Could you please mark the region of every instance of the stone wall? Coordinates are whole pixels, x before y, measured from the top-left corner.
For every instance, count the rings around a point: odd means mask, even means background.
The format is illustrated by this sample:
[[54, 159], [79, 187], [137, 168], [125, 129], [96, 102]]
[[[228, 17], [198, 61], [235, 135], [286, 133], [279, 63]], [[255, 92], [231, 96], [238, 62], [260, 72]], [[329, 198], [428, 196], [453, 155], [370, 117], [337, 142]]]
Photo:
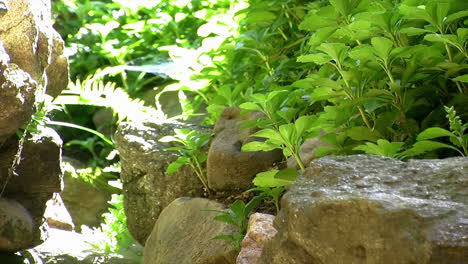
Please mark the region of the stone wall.
[[[37, 102], [44, 100], [45, 95], [56, 96], [68, 85], [68, 60], [63, 55], [64, 44], [57, 32], [52, 28], [50, 1], [42, 0], [1, 0], [0, 5], [0, 203], [0, 251], [15, 251], [39, 245], [46, 238], [47, 228], [43, 216], [46, 202], [51, 198], [54, 192], [58, 192], [62, 189], [61, 146], [62, 142], [57, 133], [48, 127], [28, 135], [21, 141], [16, 133], [21, 127], [25, 127], [31, 119], [32, 114], [37, 110]], [[16, 214], [11, 214], [7, 208], [15, 208]]]

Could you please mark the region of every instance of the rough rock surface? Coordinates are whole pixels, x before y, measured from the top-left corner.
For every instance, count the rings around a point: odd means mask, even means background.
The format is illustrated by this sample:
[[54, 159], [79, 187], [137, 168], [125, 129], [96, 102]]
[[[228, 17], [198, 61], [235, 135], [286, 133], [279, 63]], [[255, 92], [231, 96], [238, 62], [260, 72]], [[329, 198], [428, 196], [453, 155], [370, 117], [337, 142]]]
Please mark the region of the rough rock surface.
[[31, 116], [35, 110], [34, 107], [36, 86], [36, 82], [30, 78], [28, 74], [13, 64], [9, 64], [9, 57], [5, 50], [0, 39], [0, 104], [1, 108], [0, 115], [0, 145], [9, 136], [15, 133], [18, 128], [30, 121]]
[[368, 155], [356, 155], [343, 157], [326, 157], [313, 161], [308, 169], [296, 181], [282, 199], [282, 208], [274, 223], [279, 233], [264, 247], [261, 263], [268, 264], [284, 263], [331, 264], [345, 263], [350, 264], [372, 263], [399, 264], [468, 264], [468, 158], [453, 158], [441, 160], [412, 160], [405, 162], [393, 159]]
[[[33, 225], [31, 239], [8, 247], [0, 247], [0, 251], [8, 251], [12, 249], [31, 247], [40, 243], [45, 239], [47, 227], [43, 217], [46, 203], [51, 197], [53, 193], [61, 190], [62, 171], [60, 165], [61, 157], [61, 141], [56, 132], [48, 128], [28, 136], [23, 145], [19, 143], [15, 133], [20, 127], [28, 123], [35, 109], [36, 100], [44, 100], [46, 87], [48, 83], [55, 95], [65, 88], [68, 82], [68, 66], [67, 59], [63, 57], [63, 42], [55, 31], [52, 26], [50, 1], [46, 0], [35, 1], [31, 0], [1, 0], [0, 5], [0, 157], [0, 197], [11, 201], [15, 201], [23, 207], [25, 213], [18, 215], [26, 222], [32, 219]], [[10, 169], [16, 154], [20, 154], [19, 164], [16, 168], [15, 173], [11, 173]], [[48, 76], [48, 72], [55, 73]], [[6, 223], [0, 222], [0, 226]]]
[[4, 199], [0, 199], [0, 248], [5, 251], [9, 251], [13, 252], [17, 250], [22, 249], [28, 246], [32, 240], [33, 236], [33, 220], [25, 208], [16, 201]]
[[26, 0], [2, 1], [0, 25], [0, 104], [2, 108], [0, 112], [0, 144], [5, 141], [7, 137], [13, 134], [21, 126], [26, 124], [35, 110], [34, 105], [36, 98], [43, 98], [44, 91], [52, 96], [56, 96], [67, 86], [69, 73], [68, 68], [68, 59], [63, 55], [64, 43], [52, 26], [50, 1], [44, 0], [40, 1]]
[[[59, 193], [55, 193], [51, 199], [46, 203], [46, 209], [44, 215], [49, 227], [54, 228], [71, 231], [73, 231], [75, 227], [73, 223], [72, 219]], [[85, 197], [87, 196], [82, 196]]]
[[[103, 221], [102, 215], [108, 211], [109, 206], [108, 202], [111, 198], [111, 193], [102, 191], [78, 178], [73, 177], [69, 171], [65, 170], [64, 177], [64, 186], [63, 190], [60, 194], [67, 209], [71, 216], [73, 222], [75, 226], [75, 230], [79, 232], [81, 231], [81, 226], [85, 225], [89, 227], [98, 227]], [[63, 157], [63, 162], [65, 166], [71, 166], [76, 170], [83, 168], [85, 165], [79, 161], [68, 157]], [[86, 202], [83, 202], [83, 197], [86, 197]]]
[[226, 191], [240, 189], [247, 189], [253, 186], [252, 181], [256, 174], [267, 170], [272, 167], [274, 163], [280, 161], [283, 157], [280, 151], [262, 152], [241, 152], [241, 146], [253, 140], [250, 135], [254, 133], [255, 129], [242, 129], [239, 122], [245, 120], [253, 120], [259, 117], [258, 113], [252, 113], [244, 115], [239, 114], [241, 109], [234, 107], [224, 109], [214, 128], [214, 137], [208, 153], [207, 166], [207, 170], [208, 184], [211, 189], [219, 191]]
[[55, 98], [57, 96], [67, 87], [69, 80], [68, 76], [69, 74], [69, 69], [68, 58], [64, 54], [64, 43], [60, 36], [58, 32], [54, 31], [52, 46], [52, 51], [49, 65], [46, 70], [47, 80], [48, 80], [46, 90], [47, 94]]
[[169, 143], [158, 142], [158, 138], [168, 135], [173, 135], [176, 128], [202, 129], [178, 123], [154, 123], [150, 122], [134, 123], [127, 123], [123, 122], [119, 126], [114, 138], [120, 157], [122, 169], [121, 178], [123, 184], [124, 202], [124, 207], [127, 218], [127, 226], [133, 237], [143, 245], [146, 241], [161, 211], [175, 199], [183, 196], [198, 197], [203, 194], [203, 186], [193, 171], [187, 166], [181, 168], [176, 172], [169, 175], [165, 174], [166, 167], [179, 157], [176, 152], [162, 150], [171, 146]]
[[[35, 1], [33, 0], [8, 0], [8, 10], [2, 17], [0, 21], [0, 39], [3, 41], [5, 48], [10, 56], [11, 62], [16, 64], [23, 70], [30, 74], [30, 76], [40, 84], [45, 84], [49, 82], [55, 85], [62, 85], [53, 88], [55, 94], [66, 87], [68, 80], [68, 62], [62, 57], [63, 51], [63, 42], [52, 27], [50, 0]], [[57, 73], [52, 74], [48, 80], [46, 71]], [[52, 69], [47, 69], [50, 64]]]
[[205, 211], [206, 209], [215, 210], [223, 210], [224, 206], [217, 202], [202, 198], [184, 198], [177, 199], [164, 209], [158, 219], [150, 236], [147, 241], [144, 252], [142, 264], [172, 264], [176, 263], [191, 264], [228, 264], [235, 263], [236, 254], [233, 247], [227, 242], [222, 240], [212, 240], [216, 235], [227, 234], [233, 232], [230, 225], [212, 220], [217, 213]]
[[255, 264], [259, 263], [260, 257], [264, 246], [266, 242], [271, 240], [273, 236], [278, 232], [273, 226], [273, 221], [275, 216], [267, 214], [255, 213], [250, 216], [248, 225], [248, 229], [245, 237], [242, 242], [242, 247], [240, 252], [237, 258], [236, 264]]
[[61, 149], [62, 141], [54, 130], [47, 128], [42, 130], [40, 134], [34, 134], [26, 140], [23, 146], [21, 157], [21, 161], [16, 169], [17, 175], [9, 175], [9, 170], [14, 156], [17, 152], [18, 146], [18, 140], [15, 138], [11, 138], [0, 147], [0, 186], [5, 189], [0, 197], [17, 201], [26, 209], [34, 224], [33, 235], [33, 239], [24, 248], [32, 247], [41, 243], [46, 237], [46, 224], [44, 221], [44, 214], [47, 201], [52, 198], [53, 193], [61, 191], [62, 186]]

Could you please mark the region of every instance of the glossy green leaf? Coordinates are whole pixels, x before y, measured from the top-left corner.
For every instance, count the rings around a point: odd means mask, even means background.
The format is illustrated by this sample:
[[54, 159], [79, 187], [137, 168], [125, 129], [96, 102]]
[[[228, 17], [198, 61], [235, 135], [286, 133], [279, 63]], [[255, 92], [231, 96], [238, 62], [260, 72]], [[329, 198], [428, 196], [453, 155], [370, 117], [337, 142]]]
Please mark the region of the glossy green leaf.
[[260, 187], [276, 187], [285, 186], [291, 184], [291, 182], [292, 181], [274, 177], [280, 171], [276, 170], [269, 170], [271, 171], [262, 172], [257, 174], [253, 181], [254, 185]]
[[268, 144], [267, 142], [263, 142], [253, 141], [254, 142], [250, 142], [242, 146], [242, 151], [248, 152], [263, 151], [270, 151], [275, 149], [279, 147], [279, 146], [272, 144]]
[[315, 31], [322, 28], [336, 28], [337, 24], [336, 19], [335, 19], [328, 17], [317, 15], [309, 15], [311, 16], [307, 16], [299, 25], [299, 30]]
[[252, 135], [250, 136], [255, 137], [259, 137], [269, 139], [274, 141], [272, 142], [280, 142], [277, 144], [282, 144], [283, 140], [283, 139], [281, 136], [276, 130], [266, 128], [268, 129], [263, 129], [258, 131]]
[[368, 154], [372, 154], [382, 156], [392, 157], [396, 157], [398, 155], [396, 155], [401, 149], [401, 148], [404, 144], [404, 142], [390, 142], [386, 140], [382, 139], [378, 139], [380, 140], [377, 140], [377, 144], [371, 143], [369, 143], [369, 142], [364, 145], [362, 145], [358, 146], [352, 149], [356, 150], [360, 150], [363, 151]]
[[239, 105], [240, 108], [251, 111], [262, 111], [262, 109], [258, 104], [251, 102], [246, 102]]
[[355, 140], [362, 141], [371, 141], [375, 142], [376, 141], [380, 138], [382, 137], [377, 131], [373, 131], [370, 129], [364, 126], [356, 126], [346, 130], [346, 134], [351, 138]]
[[462, 75], [457, 77], [451, 80], [463, 82], [465, 83], [468, 83], [468, 74], [464, 74], [466, 75]]
[[292, 182], [290, 183], [294, 182], [299, 174], [300, 173], [296, 170], [290, 168], [286, 168], [277, 172], [274, 176], [274, 178], [282, 180]]
[[371, 61], [375, 60], [374, 49], [374, 48], [368, 45], [364, 44], [363, 44], [354, 48], [349, 52], [349, 56], [354, 59], [363, 62], [367, 61]]
[[418, 135], [417, 138], [418, 141], [423, 140], [431, 139], [441, 137], [447, 136], [452, 137], [450, 136], [455, 136], [453, 133], [445, 129], [437, 127], [433, 127], [425, 130]]
[[447, 23], [450, 23], [461, 18], [466, 17], [468, 16], [468, 10], [464, 10], [448, 15], [445, 21], [443, 22]]
[[316, 53], [318, 54], [313, 54], [303, 55], [298, 57], [296, 61], [306, 63], [311, 62], [320, 65], [324, 64], [328, 62], [333, 58], [323, 53]]
[[180, 157], [174, 162], [170, 163], [166, 170], [165, 174], [170, 174], [174, 173], [181, 167], [185, 165], [189, 164], [190, 160], [190, 158], [188, 157], [182, 157], [184, 156]]
[[400, 33], [401, 33], [405, 34], [409, 36], [416, 36], [428, 33], [432, 33], [433, 32], [425, 29], [412, 27], [407, 27], [402, 29], [401, 28]]
[[306, 131], [310, 129], [312, 127], [313, 123], [316, 119], [316, 117], [314, 116], [300, 116], [295, 122], [296, 133], [300, 136]]
[[374, 51], [375, 55], [382, 59], [386, 59], [388, 58], [393, 46], [393, 42], [390, 40], [386, 38], [382, 37], [373, 37], [371, 41], [373, 48], [374, 46]]

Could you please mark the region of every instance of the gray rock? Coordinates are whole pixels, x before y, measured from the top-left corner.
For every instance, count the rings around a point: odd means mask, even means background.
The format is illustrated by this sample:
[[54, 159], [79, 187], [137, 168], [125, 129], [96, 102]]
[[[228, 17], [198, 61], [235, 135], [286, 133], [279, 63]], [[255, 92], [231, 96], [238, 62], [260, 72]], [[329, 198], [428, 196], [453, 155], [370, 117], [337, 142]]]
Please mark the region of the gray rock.
[[56, 96], [68, 85], [68, 60], [63, 54], [64, 45], [59, 35], [52, 26], [50, 1], [9, 0], [0, 2], [0, 104], [3, 108], [0, 112], [0, 144], [5, 141], [8, 136], [13, 135], [18, 128], [28, 123], [32, 114], [35, 110], [34, 105], [36, 98], [42, 97], [47, 90], [49, 95]]
[[4, 199], [0, 199], [0, 249], [3, 251], [8, 251], [13, 252], [27, 247], [31, 242], [33, 238], [33, 222], [32, 218], [25, 208], [22, 205], [15, 201]]
[[[64, 187], [61, 196], [66, 207], [71, 216], [73, 222], [75, 226], [75, 230], [79, 232], [81, 231], [81, 226], [85, 225], [89, 227], [98, 227], [103, 221], [102, 215], [108, 211], [109, 206], [108, 202], [111, 198], [111, 193], [100, 190], [78, 178], [73, 177], [70, 171], [65, 170], [64, 179]], [[76, 170], [86, 167], [81, 162], [68, 157], [63, 157], [64, 166], [70, 166]], [[86, 202], [83, 202], [83, 197], [86, 197]]]
[[4, 48], [0, 39], [0, 103], [1, 107], [0, 116], [0, 143], [6, 140], [7, 137], [13, 134], [23, 125], [28, 123], [35, 109], [34, 105], [36, 97], [35, 95], [36, 89], [36, 82], [30, 78], [29, 74], [20, 69], [15, 65], [9, 63], [9, 57]]
[[206, 209], [215, 210], [221, 210], [225, 207], [221, 204], [207, 199], [199, 198], [179, 198], [166, 207], [161, 214], [150, 236], [147, 241], [144, 252], [142, 264], [172, 264], [176, 263], [185, 264], [226, 264], [235, 263], [236, 255], [234, 248], [225, 241], [210, 239], [216, 236], [233, 232], [230, 226], [224, 223], [212, 220], [217, 214], [213, 212], [207, 212]]
[[468, 158], [453, 158], [441, 160], [413, 160], [406, 162], [393, 159], [368, 155], [356, 155], [341, 157], [326, 157], [313, 161], [303, 174], [296, 181], [282, 199], [282, 208], [274, 223], [279, 233], [266, 245], [262, 254], [262, 263], [274, 264], [279, 263], [321, 263], [332, 264], [345, 263], [350, 264], [373, 263], [398, 264], [429, 264], [468, 263]]
[[69, 80], [69, 67], [68, 58], [64, 54], [64, 42], [59, 34], [55, 30], [53, 33], [52, 50], [50, 59], [50, 63], [46, 70], [47, 80], [46, 93], [51, 96], [55, 98], [67, 87]]
[[161, 211], [175, 199], [184, 196], [196, 197], [203, 195], [203, 186], [193, 171], [187, 165], [171, 175], [164, 174], [167, 166], [179, 157], [176, 152], [162, 150], [172, 145], [168, 143], [159, 142], [158, 139], [167, 135], [173, 135], [174, 128], [183, 128], [200, 129], [202, 128], [178, 123], [154, 123], [150, 122], [138, 123], [124, 123], [120, 124], [114, 138], [120, 157], [122, 170], [121, 177], [123, 185], [124, 207], [127, 218], [127, 225], [130, 232], [137, 241], [144, 245]]
[[[59, 42], [59, 38], [52, 26], [50, 1], [8, 0], [9, 9], [0, 21], [0, 39], [3, 41], [5, 48], [10, 56], [11, 62], [17, 64], [21, 69], [30, 74], [31, 77], [39, 83], [44, 85], [47, 83], [46, 70], [51, 62], [53, 57], [57, 58], [57, 54], [53, 55], [54, 51], [54, 38]], [[68, 78], [68, 71], [61, 69], [57, 71], [62, 74], [62, 77]]]
[[49, 128], [45, 128], [40, 133], [31, 135], [25, 142], [21, 154], [22, 159], [16, 169], [17, 175], [9, 175], [9, 170], [14, 156], [17, 152], [18, 140], [15, 138], [10, 138], [0, 149], [0, 186], [4, 189], [1, 197], [19, 202], [28, 212], [32, 218], [34, 223], [33, 238], [24, 248], [30, 248], [43, 242], [46, 237], [47, 231], [47, 225], [44, 220], [44, 214], [47, 201], [52, 198], [53, 193], [60, 192], [62, 187], [61, 147], [62, 143], [61, 139], [55, 131]]
[[213, 139], [209, 150], [207, 162], [207, 170], [208, 184], [211, 189], [219, 191], [225, 191], [242, 189], [244, 190], [253, 187], [252, 181], [257, 173], [269, 170], [275, 162], [282, 160], [283, 156], [280, 151], [262, 152], [241, 152], [241, 146], [253, 140], [250, 135], [254, 133], [255, 129], [242, 129], [240, 122], [244, 120], [254, 120], [259, 117], [259, 113], [251, 113], [244, 115], [240, 115], [240, 109], [236, 107], [231, 107], [224, 109], [215, 126], [214, 131], [215, 135]]

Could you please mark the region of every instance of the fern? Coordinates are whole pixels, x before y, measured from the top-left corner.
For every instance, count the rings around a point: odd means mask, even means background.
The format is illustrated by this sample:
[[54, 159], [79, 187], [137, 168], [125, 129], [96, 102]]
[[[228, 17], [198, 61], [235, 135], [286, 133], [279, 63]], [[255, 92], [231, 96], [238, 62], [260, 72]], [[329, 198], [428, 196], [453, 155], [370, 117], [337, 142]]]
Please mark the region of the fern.
[[89, 75], [85, 80], [76, 80], [76, 82], [70, 82], [66, 90], [63, 91], [61, 95], [56, 98], [53, 103], [61, 105], [73, 104], [80, 105], [91, 105], [111, 108], [118, 117], [118, 123], [125, 120], [140, 120], [152, 118], [164, 119], [164, 115], [153, 108], [145, 106], [142, 100], [130, 98], [126, 91], [119, 87], [118, 88], [116, 83], [102, 80], [102, 74], [97, 73], [93, 75]]

